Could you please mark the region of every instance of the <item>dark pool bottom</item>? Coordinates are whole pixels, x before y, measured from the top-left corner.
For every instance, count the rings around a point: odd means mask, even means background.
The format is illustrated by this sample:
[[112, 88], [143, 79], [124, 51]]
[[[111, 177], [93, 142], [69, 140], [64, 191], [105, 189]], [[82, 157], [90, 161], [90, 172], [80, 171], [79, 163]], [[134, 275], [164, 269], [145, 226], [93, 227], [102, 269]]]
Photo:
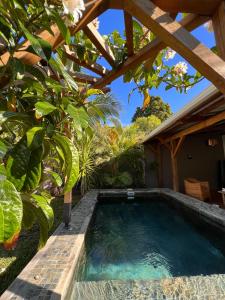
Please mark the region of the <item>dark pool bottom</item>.
[[220, 274], [225, 273], [225, 247], [224, 234], [219, 232], [208, 225], [192, 223], [178, 210], [169, 205], [169, 201], [158, 197], [154, 197], [146, 200], [142, 199], [138, 199], [134, 201], [115, 201], [111, 200], [103, 201], [98, 204], [94, 215], [92, 224], [86, 238], [85, 262], [80, 273], [80, 281], [115, 280], [140, 280], [159, 279], [171, 277], [201, 275]]

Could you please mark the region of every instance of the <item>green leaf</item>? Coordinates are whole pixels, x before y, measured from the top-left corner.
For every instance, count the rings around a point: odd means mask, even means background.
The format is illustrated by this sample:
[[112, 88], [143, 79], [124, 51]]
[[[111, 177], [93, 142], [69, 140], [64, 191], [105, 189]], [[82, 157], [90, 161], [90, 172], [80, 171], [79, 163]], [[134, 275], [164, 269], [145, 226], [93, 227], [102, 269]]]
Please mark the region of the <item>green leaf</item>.
[[27, 140], [27, 145], [29, 149], [33, 150], [39, 148], [42, 143], [44, 135], [44, 131], [43, 127], [34, 127], [32, 128], [26, 132]]
[[24, 197], [24, 201], [25, 209], [27, 212], [32, 211], [32, 221], [27, 220], [27, 215], [24, 220], [26, 226], [31, 226], [35, 220], [39, 224], [40, 230], [39, 249], [43, 247], [46, 243], [48, 239], [48, 234], [53, 224], [54, 220], [54, 214], [52, 209], [49, 203], [49, 199], [41, 195], [32, 194], [30, 197]]
[[51, 58], [49, 62], [51, 66], [55, 71], [60, 73], [64, 78], [70, 89], [78, 90], [78, 87], [75, 81], [66, 70], [64, 65], [60, 59], [59, 56], [55, 56], [57, 57]]
[[[51, 56], [51, 46], [48, 42], [36, 37], [30, 33], [26, 27], [21, 23], [23, 22], [18, 21], [20, 25], [20, 26], [24, 33], [26, 37], [29, 41], [30, 42], [33, 49], [37, 55], [46, 60], [49, 60]], [[29, 46], [28, 49], [25, 50], [29, 51], [30, 50]]]
[[94, 95], [103, 94], [104, 95], [103, 91], [98, 89], [88, 89], [87, 93], [86, 94], [87, 97]]
[[82, 128], [86, 128], [89, 124], [89, 117], [87, 113], [83, 107], [79, 107], [79, 108], [76, 107], [71, 104], [69, 104], [66, 109], [66, 112], [72, 117], [74, 121], [74, 125], [77, 127], [78, 126]]
[[65, 164], [65, 170], [66, 180], [64, 188], [64, 193], [67, 192], [71, 191], [71, 190], [76, 183], [78, 179], [79, 175], [79, 155], [77, 149], [74, 145], [68, 138], [64, 136], [59, 134], [54, 134], [53, 138], [58, 147], [62, 150], [64, 156]]
[[[40, 181], [42, 173], [42, 160], [43, 150], [42, 143], [41, 139], [39, 147], [32, 150], [28, 148], [26, 135], [15, 145], [9, 156], [7, 161], [6, 170], [7, 178], [14, 184], [18, 191], [30, 191], [36, 189]], [[31, 144], [36, 145], [36, 141]]]
[[36, 217], [34, 211], [33, 206], [28, 203], [25, 200], [23, 203], [23, 218], [22, 222], [23, 228], [27, 229], [27, 230], [31, 228], [34, 224], [36, 220]]
[[54, 215], [53, 210], [49, 203], [50, 201], [51, 200], [41, 195], [33, 194], [32, 193], [32, 198], [34, 199], [37, 206], [41, 209], [45, 216], [48, 224], [48, 230], [50, 230], [53, 225], [54, 221]]
[[70, 38], [71, 40], [70, 32], [68, 28], [65, 24], [60, 15], [55, 11], [51, 13], [54, 15], [54, 19], [64, 39], [69, 46], [70, 43]]
[[31, 125], [32, 121], [31, 116], [25, 113], [12, 112], [8, 111], [0, 111], [0, 125], [7, 121], [14, 121], [25, 122], [27, 124]]
[[0, 180], [0, 243], [5, 243], [9, 244], [14, 242], [14, 240], [18, 235], [21, 229], [21, 227], [23, 212], [22, 200], [14, 185], [10, 181], [6, 180]]
[[40, 147], [31, 152], [29, 163], [27, 168], [26, 175], [23, 187], [22, 186], [22, 190], [28, 192], [33, 190], [37, 188], [39, 184], [41, 178], [42, 172], [42, 162], [43, 148], [41, 145]]
[[15, 186], [19, 192], [22, 188], [24, 184], [26, 178], [27, 170], [29, 165], [31, 153], [30, 149], [27, 146], [27, 142], [26, 137], [23, 137], [14, 147], [11, 153], [8, 158], [6, 168], [7, 173], [7, 177]]
[[43, 102], [39, 101], [35, 103], [36, 113], [40, 116], [44, 116], [49, 114], [58, 108], [56, 108], [56, 107], [48, 102], [44, 101]]
[[4, 142], [0, 139], [0, 159], [2, 159], [5, 155], [8, 149]]
[[52, 177], [54, 184], [58, 187], [62, 186], [63, 182], [62, 183], [62, 179], [58, 173], [51, 171], [49, 173]]

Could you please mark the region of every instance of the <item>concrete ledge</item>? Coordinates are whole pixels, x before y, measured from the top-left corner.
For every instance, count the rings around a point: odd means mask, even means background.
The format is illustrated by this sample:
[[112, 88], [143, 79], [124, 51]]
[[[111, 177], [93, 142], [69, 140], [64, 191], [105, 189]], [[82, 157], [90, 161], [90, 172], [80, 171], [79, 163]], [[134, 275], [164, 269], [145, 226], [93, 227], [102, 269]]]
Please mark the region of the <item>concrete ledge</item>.
[[[75, 282], [74, 275], [83, 249], [85, 236], [93, 214], [97, 201], [98, 195], [105, 196], [126, 196], [127, 195], [127, 189], [114, 190], [93, 190], [86, 194], [77, 205], [72, 212], [71, 230], [67, 231], [62, 223], [48, 241], [46, 246], [40, 251], [35, 256], [4, 293], [1, 298], [2, 300], [37, 299], [55, 299], [100, 300], [159, 299], [225, 299], [225, 275], [202, 276], [188, 277], [180, 277], [161, 280], [141, 281], [123, 281], [87, 282]], [[206, 218], [212, 222], [225, 228], [225, 211], [216, 206], [208, 204], [185, 195], [174, 192], [168, 189], [137, 189], [133, 190], [137, 196], [162, 194], [170, 200], [183, 206]], [[73, 287], [75, 294], [71, 295]]]

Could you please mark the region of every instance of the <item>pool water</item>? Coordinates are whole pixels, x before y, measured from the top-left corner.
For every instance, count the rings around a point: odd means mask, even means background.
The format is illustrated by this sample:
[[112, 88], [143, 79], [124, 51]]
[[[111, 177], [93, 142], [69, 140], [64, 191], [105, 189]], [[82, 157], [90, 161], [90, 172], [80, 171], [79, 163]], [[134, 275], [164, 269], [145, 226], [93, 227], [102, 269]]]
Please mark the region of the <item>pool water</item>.
[[204, 275], [225, 273], [225, 245], [223, 232], [220, 234], [208, 225], [197, 227], [185, 219], [180, 212], [169, 206], [165, 200], [157, 198], [146, 201], [139, 201], [127, 202], [123, 201], [117, 202], [108, 200], [98, 204], [96, 210], [92, 224], [86, 239], [85, 262], [80, 273], [80, 280], [85, 281], [114, 280], [138, 280], [159, 279], [178, 276]]

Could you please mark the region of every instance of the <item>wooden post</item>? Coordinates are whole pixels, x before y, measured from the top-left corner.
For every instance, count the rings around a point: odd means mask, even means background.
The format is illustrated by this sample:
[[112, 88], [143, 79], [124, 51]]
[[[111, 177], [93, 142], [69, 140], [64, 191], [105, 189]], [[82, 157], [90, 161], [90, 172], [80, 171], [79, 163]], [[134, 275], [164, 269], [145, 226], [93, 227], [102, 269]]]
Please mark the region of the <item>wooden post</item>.
[[163, 186], [163, 165], [162, 156], [161, 149], [161, 145], [162, 144], [158, 143], [157, 148], [157, 154], [158, 170], [158, 182], [159, 188], [162, 188]]
[[63, 215], [63, 221], [65, 225], [66, 228], [69, 228], [69, 226], [71, 219], [72, 202], [72, 190], [71, 192], [67, 192], [64, 196], [64, 200]]
[[179, 138], [178, 141], [171, 140], [170, 143], [169, 147], [171, 156], [172, 175], [173, 183], [173, 190], [177, 192], [179, 191], [179, 181], [178, 168], [177, 159], [177, 155], [183, 142], [185, 138], [185, 136], [183, 136]]
[[173, 186], [173, 190], [177, 192], [179, 191], [179, 185], [178, 172], [177, 163], [177, 159], [176, 154], [175, 156], [171, 150], [171, 158], [172, 172]]
[[222, 1], [216, 11], [212, 18], [213, 26], [218, 52], [220, 56], [224, 61], [225, 59], [225, 2], [223, 1]]

